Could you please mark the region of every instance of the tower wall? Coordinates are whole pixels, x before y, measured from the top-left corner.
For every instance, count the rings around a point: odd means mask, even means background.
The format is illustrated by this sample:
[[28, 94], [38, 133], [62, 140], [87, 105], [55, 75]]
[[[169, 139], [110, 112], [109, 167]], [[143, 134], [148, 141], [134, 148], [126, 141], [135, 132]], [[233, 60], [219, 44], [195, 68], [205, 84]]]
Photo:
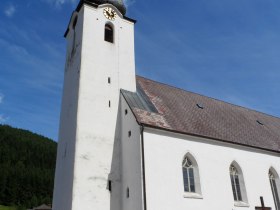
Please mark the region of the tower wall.
[[[66, 38], [67, 42], [66, 59], [64, 77], [63, 95], [62, 100], [60, 119], [59, 138], [58, 144], [54, 187], [53, 202], [53, 209], [62, 210], [72, 210], [73, 188], [74, 173], [75, 161], [75, 153], [77, 129], [77, 116], [79, 92], [80, 77], [81, 55], [81, 45], [83, 33], [82, 26], [83, 28], [83, 16], [80, 14], [74, 14], [71, 19], [68, 34]], [[78, 16], [75, 32], [71, 26], [73, 23], [76, 15]], [[75, 44], [74, 41], [74, 35], [75, 37]]]
[[[103, 8], [107, 6], [117, 10], [111, 5], [104, 4], [96, 8], [84, 4], [78, 13], [78, 18], [75, 35], [74, 54], [72, 49], [73, 43], [74, 31], [69, 31], [67, 36], [68, 44], [68, 53], [66, 65], [64, 91], [62, 106], [60, 132], [54, 196], [54, 210], [108, 210], [112, 209], [117, 210], [121, 208], [120, 157], [120, 135], [121, 119], [119, 119], [120, 88], [136, 92], [134, 53], [134, 23], [123, 19], [119, 11], [117, 18], [109, 23], [114, 27], [114, 44], [104, 41], [104, 32], [105, 24], [110, 22], [103, 14]], [[108, 180], [112, 180], [112, 193], [108, 188]], [[62, 159], [66, 147], [67, 153], [67, 158]], [[114, 209], [110, 206], [114, 203]]]

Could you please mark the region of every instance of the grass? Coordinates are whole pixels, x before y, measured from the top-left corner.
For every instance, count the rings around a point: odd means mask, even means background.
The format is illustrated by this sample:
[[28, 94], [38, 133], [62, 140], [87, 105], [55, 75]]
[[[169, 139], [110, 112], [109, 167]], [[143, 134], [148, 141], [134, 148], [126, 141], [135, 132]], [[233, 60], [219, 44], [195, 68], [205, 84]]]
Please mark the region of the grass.
[[16, 210], [16, 207], [4, 206], [0, 205], [0, 210]]

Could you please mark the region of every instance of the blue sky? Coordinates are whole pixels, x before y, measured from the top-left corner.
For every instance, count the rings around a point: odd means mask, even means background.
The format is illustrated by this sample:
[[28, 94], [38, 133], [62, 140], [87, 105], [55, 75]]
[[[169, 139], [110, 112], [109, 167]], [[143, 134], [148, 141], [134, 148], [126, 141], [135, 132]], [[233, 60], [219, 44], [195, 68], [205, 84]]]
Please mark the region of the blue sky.
[[[136, 68], [137, 74], [165, 83], [198, 93], [280, 117], [280, 4], [280, 0], [174, 0], [170, 2], [155, 0], [131, 0], [126, 2], [128, 6], [128, 16], [137, 20], [135, 31], [136, 57]], [[0, 123], [30, 130], [51, 138], [57, 141], [65, 56], [65, 41], [63, 36], [71, 14], [77, 4], [77, 0], [2, 0], [0, 10]]]

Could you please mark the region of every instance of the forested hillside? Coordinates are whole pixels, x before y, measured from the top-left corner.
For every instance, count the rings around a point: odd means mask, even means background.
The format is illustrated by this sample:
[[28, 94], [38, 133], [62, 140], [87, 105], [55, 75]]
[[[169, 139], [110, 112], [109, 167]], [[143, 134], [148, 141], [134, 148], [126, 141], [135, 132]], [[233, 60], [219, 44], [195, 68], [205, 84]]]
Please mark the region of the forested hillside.
[[49, 139], [25, 130], [13, 128], [5, 125], [0, 125], [0, 205], [14, 205], [27, 207], [27, 208], [36, 206], [43, 203], [51, 203], [53, 187], [56, 156], [56, 151], [57, 143]]

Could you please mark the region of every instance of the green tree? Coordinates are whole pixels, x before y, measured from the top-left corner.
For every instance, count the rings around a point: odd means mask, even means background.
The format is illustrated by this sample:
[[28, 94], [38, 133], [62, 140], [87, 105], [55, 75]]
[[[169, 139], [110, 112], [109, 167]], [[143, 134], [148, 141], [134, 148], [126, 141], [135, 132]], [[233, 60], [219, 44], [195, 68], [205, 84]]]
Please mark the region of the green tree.
[[42, 204], [39, 202], [47, 202], [51, 204], [53, 187], [56, 156], [57, 143], [49, 139], [26, 130], [18, 129], [5, 125], [0, 125], [0, 200], [0, 204], [7, 205], [18, 205], [18, 208], [32, 207]]

